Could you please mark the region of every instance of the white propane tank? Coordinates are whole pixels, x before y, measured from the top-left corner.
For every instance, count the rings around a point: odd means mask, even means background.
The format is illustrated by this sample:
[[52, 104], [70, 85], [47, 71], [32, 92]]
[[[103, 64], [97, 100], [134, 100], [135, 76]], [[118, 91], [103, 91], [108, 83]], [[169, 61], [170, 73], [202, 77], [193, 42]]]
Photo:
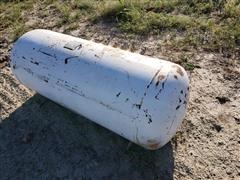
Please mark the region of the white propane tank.
[[20, 82], [44, 96], [75, 112], [80, 114], [97, 123], [109, 129], [131, 141], [148, 149], [157, 149], [164, 145], [174, 136], [184, 117], [188, 100], [189, 88], [189, 81], [186, 71], [179, 65], [166, 61], [133, 53], [115, 48], [74, 37], [46, 30], [39, 29], [28, 32], [18, 39], [12, 50], [11, 57], [11, 67], [14, 74]]

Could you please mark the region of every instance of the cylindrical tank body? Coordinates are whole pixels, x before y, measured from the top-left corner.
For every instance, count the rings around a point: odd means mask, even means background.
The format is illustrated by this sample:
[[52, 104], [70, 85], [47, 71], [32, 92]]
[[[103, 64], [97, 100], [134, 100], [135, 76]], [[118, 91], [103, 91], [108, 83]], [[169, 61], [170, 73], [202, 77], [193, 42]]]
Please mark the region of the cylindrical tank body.
[[157, 149], [167, 143], [176, 132], [182, 121], [185, 115], [189, 89], [189, 82], [186, 71], [179, 65], [166, 61], [137, 54], [74, 37], [46, 30], [33, 30], [23, 35], [14, 45], [11, 56], [11, 68], [18, 80], [28, 87], [36, 91], [42, 95], [74, 111], [134, 142], [148, 149]]

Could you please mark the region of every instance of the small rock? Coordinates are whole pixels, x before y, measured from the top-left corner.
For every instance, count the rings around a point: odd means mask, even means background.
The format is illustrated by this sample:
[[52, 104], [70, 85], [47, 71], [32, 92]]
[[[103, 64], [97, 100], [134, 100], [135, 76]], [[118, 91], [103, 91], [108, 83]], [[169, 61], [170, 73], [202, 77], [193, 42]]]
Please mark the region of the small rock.
[[0, 56], [0, 63], [7, 61], [8, 61], [8, 56], [6, 55], [2, 55], [4, 56]]
[[219, 132], [224, 128], [222, 126], [215, 124], [213, 124], [214, 129], [218, 132]]
[[239, 124], [240, 124], [240, 118], [234, 117], [236, 123]]
[[224, 145], [224, 142], [218, 142], [218, 146], [220, 146]]
[[144, 55], [147, 49], [148, 48], [144, 47], [142, 48], [141, 49], [140, 54], [143, 55]]
[[219, 96], [215, 98], [218, 100], [220, 104], [225, 104], [226, 102], [230, 102], [230, 99], [228, 97], [220, 96], [222, 97]]

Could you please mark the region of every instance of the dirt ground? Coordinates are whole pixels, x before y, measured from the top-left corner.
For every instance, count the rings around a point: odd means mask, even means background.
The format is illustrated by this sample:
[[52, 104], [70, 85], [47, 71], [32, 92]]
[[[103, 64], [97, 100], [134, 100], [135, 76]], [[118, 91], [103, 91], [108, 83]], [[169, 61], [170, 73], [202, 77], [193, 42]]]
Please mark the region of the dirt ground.
[[[9, 58], [9, 51], [12, 45], [6, 37], [0, 37], [0, 147], [0, 179], [240, 179], [240, 89], [240, 65], [239, 61], [211, 53], [198, 52], [194, 50], [190, 52], [185, 52], [196, 67], [193, 71], [188, 72], [191, 80], [190, 99], [187, 115], [181, 127], [172, 141], [157, 151], [149, 151], [131, 143], [106, 129], [95, 124], [81, 116], [70, 111], [39, 95], [20, 84], [13, 76], [7, 62]], [[68, 33], [72, 35], [147, 55], [178, 62], [178, 53], [161, 46], [161, 39], [156, 36], [126, 38], [124, 34], [119, 33], [116, 28], [102, 24], [92, 26], [86, 23], [82, 23], [81, 28]], [[63, 28], [55, 28], [52, 22], [45, 27], [62, 33]]]

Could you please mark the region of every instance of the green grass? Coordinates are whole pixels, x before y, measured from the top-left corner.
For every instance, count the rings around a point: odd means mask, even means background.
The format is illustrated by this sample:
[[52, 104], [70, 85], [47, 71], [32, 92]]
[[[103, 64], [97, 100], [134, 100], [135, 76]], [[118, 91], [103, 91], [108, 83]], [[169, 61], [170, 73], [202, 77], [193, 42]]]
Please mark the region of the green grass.
[[78, 23], [84, 20], [94, 23], [103, 22], [111, 22], [113, 26], [118, 27], [122, 32], [134, 35], [140, 35], [144, 36], [149, 34], [158, 35], [170, 34], [172, 37], [170, 41], [171, 47], [178, 49], [202, 49], [206, 51], [218, 51], [216, 52], [228, 51], [233, 53], [239, 51], [240, 45], [240, 0], [154, 0], [65, 0], [46, 0], [42, 1], [24, 0], [16, 1], [1, 1], [0, 4], [0, 30], [9, 29], [12, 39], [15, 39], [30, 28], [24, 25], [28, 18], [26, 14], [32, 11], [35, 4], [41, 5], [43, 10], [38, 13], [39, 17], [49, 16], [44, 9], [50, 5], [57, 11], [56, 17], [59, 17], [57, 27], [67, 26], [67, 31], [73, 30], [78, 28]]
[[24, 15], [27, 11], [32, 9], [33, 7], [34, 1], [32, 0], [25, 0], [27, 1], [21, 0], [18, 0], [14, 1], [1, 1], [0, 4], [0, 31], [5, 30], [7, 29], [9, 33], [10, 38], [13, 40], [14, 40], [20, 36], [25, 32], [26, 32], [28, 28], [25, 25], [26, 20], [24, 17]]
[[235, 51], [239, 49], [240, 43], [240, 1], [236, 0], [228, 1], [222, 4], [216, 1], [205, 1], [205, 3], [195, 0], [185, 0], [181, 1], [173, 0], [171, 1], [146, 1], [129, 5], [124, 4], [124, 8], [120, 11], [116, 13], [116, 19], [119, 28], [125, 32], [137, 34], [160, 34], [164, 32], [171, 32], [176, 34], [176, 36], [181, 36], [180, 41], [178, 37], [172, 41], [173, 46], [178, 47], [186, 48], [186, 46], [194, 47], [200, 47], [206, 50], [217, 51], [227, 50], [230, 51]]

